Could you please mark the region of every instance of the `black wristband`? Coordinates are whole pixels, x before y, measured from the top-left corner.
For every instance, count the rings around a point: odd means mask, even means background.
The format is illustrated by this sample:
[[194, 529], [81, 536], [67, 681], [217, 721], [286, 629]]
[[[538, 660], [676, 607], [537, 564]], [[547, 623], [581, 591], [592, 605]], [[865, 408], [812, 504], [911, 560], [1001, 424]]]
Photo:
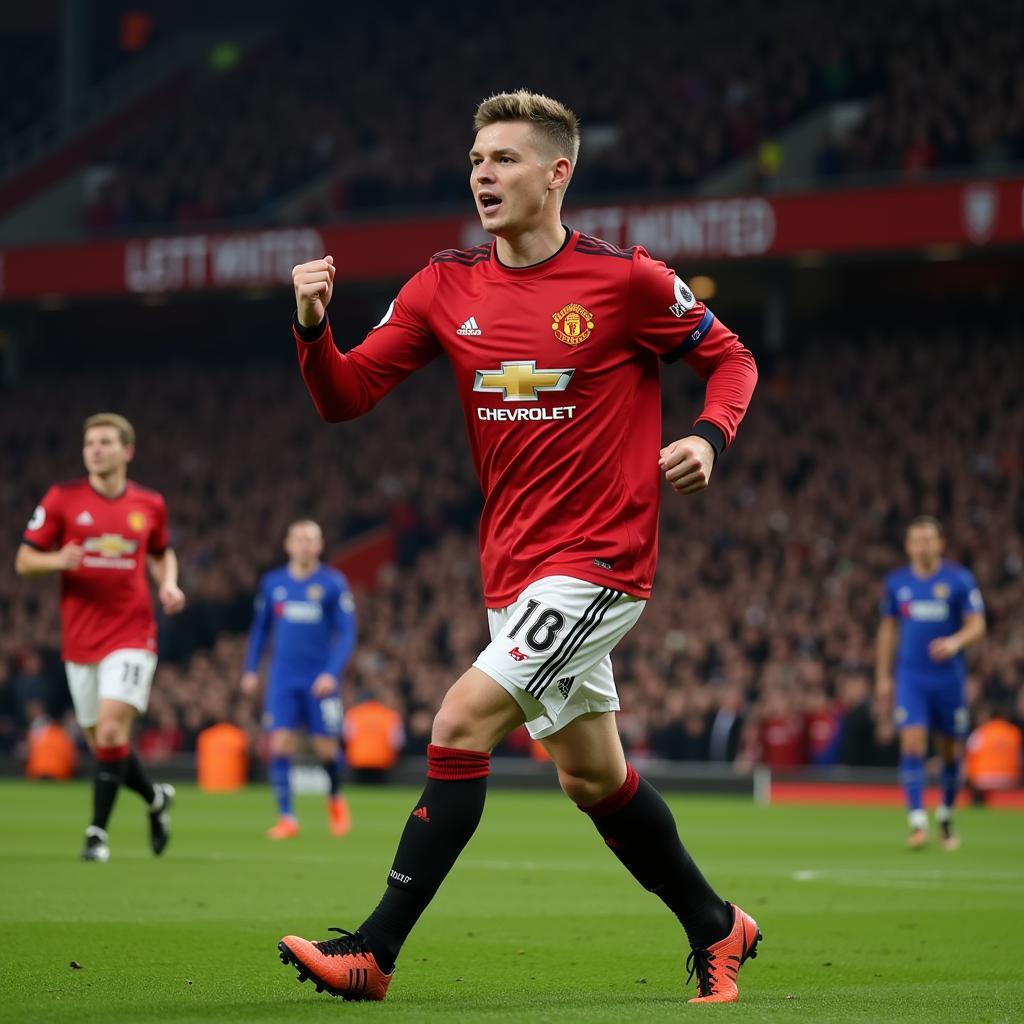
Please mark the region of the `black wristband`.
[[698, 436], [707, 441], [714, 448], [716, 461], [726, 447], [726, 438], [723, 431], [719, 427], [707, 420], [698, 420], [690, 432], [690, 436]]
[[327, 325], [327, 313], [319, 324], [310, 327], [304, 326], [298, 321], [297, 312], [293, 315], [293, 328], [298, 337], [304, 342], [311, 343], [317, 341], [323, 334]]

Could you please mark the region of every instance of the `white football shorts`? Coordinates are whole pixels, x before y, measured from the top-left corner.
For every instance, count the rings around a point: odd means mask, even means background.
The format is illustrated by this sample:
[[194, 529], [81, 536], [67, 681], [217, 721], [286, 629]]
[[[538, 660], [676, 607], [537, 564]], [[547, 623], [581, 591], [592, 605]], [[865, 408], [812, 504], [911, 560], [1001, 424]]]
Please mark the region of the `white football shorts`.
[[65, 670], [78, 724], [84, 728], [97, 724], [99, 704], [102, 699], [110, 699], [131, 705], [141, 713], [147, 710], [151, 686], [157, 663], [156, 653], [143, 649], [120, 649], [111, 653], [98, 662], [88, 664], [65, 662]]
[[616, 590], [567, 576], [550, 576], [531, 583], [512, 606], [487, 612], [491, 641], [473, 664], [504, 687], [524, 711], [529, 733], [535, 740], [551, 736], [581, 715], [620, 709], [609, 653], [638, 620], [646, 601]]

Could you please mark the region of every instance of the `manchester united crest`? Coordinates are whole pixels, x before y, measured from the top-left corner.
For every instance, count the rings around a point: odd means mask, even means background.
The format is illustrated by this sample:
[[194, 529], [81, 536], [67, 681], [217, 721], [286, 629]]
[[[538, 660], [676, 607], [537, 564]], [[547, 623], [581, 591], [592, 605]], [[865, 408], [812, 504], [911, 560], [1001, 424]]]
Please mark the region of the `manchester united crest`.
[[133, 511], [128, 514], [127, 520], [130, 529], [135, 532], [140, 533], [145, 529], [146, 523], [146, 518], [143, 512], [139, 511]]
[[592, 313], [580, 304], [576, 303], [569, 303], [553, 315], [551, 327], [559, 341], [570, 346], [576, 346], [587, 340], [595, 326]]

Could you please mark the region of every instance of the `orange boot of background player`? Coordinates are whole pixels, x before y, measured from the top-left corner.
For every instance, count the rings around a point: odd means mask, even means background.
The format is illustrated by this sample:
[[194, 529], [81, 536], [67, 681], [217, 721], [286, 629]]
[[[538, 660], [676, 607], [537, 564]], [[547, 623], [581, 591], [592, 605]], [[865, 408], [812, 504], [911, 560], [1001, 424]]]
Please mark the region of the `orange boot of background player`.
[[273, 827], [266, 832], [267, 837], [274, 840], [283, 840], [297, 837], [299, 834], [299, 826], [297, 821], [294, 817], [287, 815], [283, 815]]
[[330, 832], [333, 836], [340, 837], [347, 835], [351, 827], [351, 813], [346, 798], [340, 796], [329, 797], [327, 802]]

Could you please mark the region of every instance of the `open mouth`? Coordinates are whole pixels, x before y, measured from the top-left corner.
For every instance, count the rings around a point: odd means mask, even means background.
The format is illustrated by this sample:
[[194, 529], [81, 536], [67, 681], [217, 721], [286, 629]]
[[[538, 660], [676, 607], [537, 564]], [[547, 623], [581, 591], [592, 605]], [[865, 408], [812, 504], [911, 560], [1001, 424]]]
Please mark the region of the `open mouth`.
[[485, 213], [493, 212], [501, 205], [502, 200], [496, 196], [490, 193], [483, 192], [478, 194], [478, 200]]

